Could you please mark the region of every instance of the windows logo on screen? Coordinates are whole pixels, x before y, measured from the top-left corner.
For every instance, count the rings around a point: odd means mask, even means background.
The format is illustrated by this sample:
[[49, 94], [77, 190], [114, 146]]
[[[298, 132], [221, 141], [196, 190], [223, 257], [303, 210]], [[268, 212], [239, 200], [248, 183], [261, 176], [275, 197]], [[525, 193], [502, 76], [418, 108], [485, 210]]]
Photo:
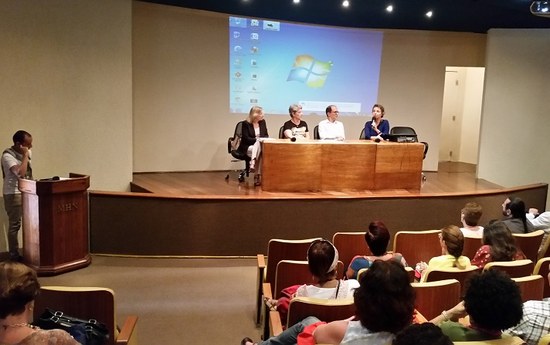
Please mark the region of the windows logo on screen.
[[325, 62], [315, 60], [311, 55], [297, 55], [294, 64], [286, 81], [298, 81], [304, 83], [311, 88], [320, 88], [324, 86], [326, 79], [332, 68], [333, 64], [331, 61]]

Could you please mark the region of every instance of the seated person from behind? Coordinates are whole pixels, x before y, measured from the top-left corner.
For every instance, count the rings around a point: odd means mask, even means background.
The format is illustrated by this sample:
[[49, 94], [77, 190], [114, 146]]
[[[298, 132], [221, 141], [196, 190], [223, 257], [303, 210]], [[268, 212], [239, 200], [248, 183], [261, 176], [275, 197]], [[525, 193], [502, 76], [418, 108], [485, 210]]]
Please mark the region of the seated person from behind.
[[529, 210], [527, 214], [526, 215], [527, 218], [533, 226], [535, 230], [545, 230], [545, 234], [550, 232], [550, 211], [547, 211], [539, 214], [539, 210], [535, 208], [529, 208]]
[[461, 221], [464, 226], [460, 229], [465, 237], [474, 238], [482, 238], [483, 232], [483, 227], [478, 225], [479, 220], [482, 215], [482, 207], [478, 204], [474, 202], [471, 202], [466, 204], [464, 208], [461, 211]]
[[291, 119], [283, 124], [284, 136], [286, 138], [307, 139], [311, 138], [309, 136], [308, 126], [306, 122], [301, 120], [302, 114], [302, 105], [294, 104], [289, 107], [289, 114]]
[[79, 345], [79, 343], [63, 330], [58, 329], [48, 330], [42, 330], [34, 326], [30, 325], [33, 315], [34, 300], [39, 293], [40, 285], [35, 271], [21, 263], [10, 261], [0, 262], [0, 344], [7, 344], [30, 345], [40, 344], [57, 345]]
[[382, 221], [374, 221], [369, 224], [368, 230], [365, 234], [365, 240], [373, 255], [358, 255], [353, 258], [346, 272], [346, 276], [349, 278], [357, 278], [358, 271], [364, 268], [369, 268], [375, 260], [381, 260], [385, 261], [390, 260], [398, 262], [404, 267], [408, 266], [405, 259], [400, 253], [387, 252], [387, 247], [390, 239], [390, 235], [388, 229]]
[[484, 228], [482, 240], [483, 245], [479, 248], [470, 264], [483, 268], [488, 262], [521, 260], [526, 258], [522, 251], [516, 247], [515, 240], [510, 231], [504, 223], [500, 221], [495, 221]]
[[[345, 320], [334, 321], [329, 323], [320, 322], [314, 317], [310, 317], [292, 326], [277, 336], [258, 343], [260, 345], [296, 345], [298, 337], [302, 338], [305, 334], [310, 335], [307, 339], [309, 344], [358, 344], [381, 345], [390, 344], [395, 334], [402, 330], [413, 322], [415, 295], [414, 290], [409, 281], [409, 277], [403, 266], [396, 262], [390, 261], [385, 262], [378, 260], [371, 267], [362, 277], [360, 287], [354, 292], [354, 302], [356, 309], [356, 315]], [[242, 340], [241, 345], [253, 345], [253, 341], [247, 337]]]
[[353, 296], [353, 291], [359, 287], [359, 283], [356, 279], [342, 280], [337, 280], [337, 267], [339, 258], [337, 249], [330, 241], [322, 239], [313, 241], [307, 252], [308, 267], [313, 279], [313, 284], [307, 284], [285, 288], [283, 294], [288, 296], [279, 298], [279, 300], [269, 300], [265, 302], [271, 307], [275, 307], [281, 314], [281, 319], [286, 320], [288, 308], [291, 299], [296, 296], [301, 297], [310, 297], [326, 299], [338, 299], [349, 298]]
[[345, 133], [343, 123], [337, 120], [339, 113], [338, 108], [334, 105], [329, 105], [326, 109], [326, 114], [327, 118], [319, 123], [319, 138], [322, 140], [345, 140]]
[[464, 244], [464, 237], [458, 226], [450, 225], [441, 229], [441, 233], [438, 234], [442, 252], [442, 256], [432, 257], [426, 267], [423, 262], [416, 266], [421, 266], [419, 270], [423, 273], [428, 269], [442, 269], [455, 267], [461, 269], [465, 269], [471, 266], [469, 258], [462, 255]]
[[389, 135], [390, 125], [388, 120], [383, 119], [385, 112], [384, 107], [379, 104], [375, 104], [372, 108], [372, 120], [366, 122], [364, 130], [365, 135], [365, 139], [370, 140], [374, 140], [378, 139], [383, 140], [382, 135]]
[[392, 345], [454, 345], [447, 335], [443, 334], [441, 328], [429, 322], [424, 322], [426, 323], [414, 324], [407, 327], [396, 335]]
[[527, 220], [526, 213], [527, 212], [525, 204], [522, 199], [515, 197], [508, 197], [502, 205], [503, 213], [505, 217], [502, 221], [505, 223], [512, 233], [526, 233], [533, 232], [534, 228], [532, 224]]
[[259, 169], [259, 164], [261, 152], [261, 148], [260, 141], [257, 139], [268, 137], [268, 133], [263, 111], [262, 107], [254, 106], [250, 110], [247, 119], [243, 123], [241, 141], [238, 150], [239, 151], [251, 157], [250, 166], [250, 171], [255, 173], [257, 166]]
[[[440, 326], [443, 332], [453, 341], [477, 341], [501, 338], [502, 330], [512, 327], [518, 324], [523, 315], [521, 293], [517, 284], [505, 273], [498, 270], [493, 269], [474, 274], [470, 279], [465, 293], [464, 300], [454, 307], [431, 320], [431, 322]], [[466, 326], [456, 321], [469, 314], [470, 326]]]

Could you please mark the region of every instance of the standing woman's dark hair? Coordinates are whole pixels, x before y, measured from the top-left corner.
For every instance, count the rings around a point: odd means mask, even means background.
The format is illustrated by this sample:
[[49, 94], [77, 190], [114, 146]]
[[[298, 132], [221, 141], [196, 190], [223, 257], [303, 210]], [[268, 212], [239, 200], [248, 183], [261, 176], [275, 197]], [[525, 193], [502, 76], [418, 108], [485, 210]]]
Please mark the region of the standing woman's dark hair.
[[337, 274], [337, 266], [339, 258], [337, 249], [330, 241], [322, 239], [312, 242], [308, 250], [307, 255], [308, 266], [312, 275], [318, 278], [320, 284], [321, 284], [335, 278]]
[[366, 242], [370, 249], [373, 255], [377, 256], [381, 256], [386, 253], [388, 244], [390, 239], [390, 235], [388, 229], [382, 221], [377, 221], [370, 222], [368, 231], [365, 234], [365, 238]]
[[512, 197], [510, 202], [506, 204], [506, 209], [510, 211], [510, 215], [512, 218], [516, 218], [521, 220], [523, 224], [524, 229], [524, 233], [528, 233], [529, 232], [527, 222], [528, 221], [526, 217], [526, 207], [524, 201], [521, 199], [516, 197]]
[[361, 277], [360, 286], [354, 293], [354, 301], [356, 308], [356, 315], [364, 327], [373, 332], [384, 332], [396, 333], [412, 323], [415, 299], [415, 292], [409, 281], [409, 275], [401, 264], [393, 260], [386, 261], [376, 260], [373, 264]]
[[490, 253], [493, 261], [509, 261], [513, 260], [518, 250], [515, 243], [515, 240], [511, 232], [503, 222], [497, 221], [485, 227], [483, 234], [482, 243], [490, 247]]

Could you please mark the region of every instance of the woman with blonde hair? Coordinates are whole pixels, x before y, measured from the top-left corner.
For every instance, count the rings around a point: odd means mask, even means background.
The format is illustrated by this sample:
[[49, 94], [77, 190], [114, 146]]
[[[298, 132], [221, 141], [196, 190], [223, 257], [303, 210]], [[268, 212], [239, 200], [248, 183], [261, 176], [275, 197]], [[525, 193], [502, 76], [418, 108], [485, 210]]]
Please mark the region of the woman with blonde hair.
[[242, 134], [241, 141], [238, 150], [239, 151], [251, 158], [250, 163], [250, 171], [255, 173], [254, 179], [255, 185], [259, 185], [261, 180], [260, 169], [261, 147], [259, 138], [264, 138], [269, 136], [268, 133], [266, 123], [264, 119], [264, 113], [262, 107], [257, 106], [253, 106], [250, 110], [246, 121], [243, 121]]
[[42, 330], [30, 324], [33, 315], [34, 301], [39, 292], [40, 286], [35, 271], [21, 263], [10, 261], [0, 262], [0, 344], [29, 345], [39, 344], [58, 345], [79, 345], [79, 343], [63, 330], [58, 329], [48, 330]]

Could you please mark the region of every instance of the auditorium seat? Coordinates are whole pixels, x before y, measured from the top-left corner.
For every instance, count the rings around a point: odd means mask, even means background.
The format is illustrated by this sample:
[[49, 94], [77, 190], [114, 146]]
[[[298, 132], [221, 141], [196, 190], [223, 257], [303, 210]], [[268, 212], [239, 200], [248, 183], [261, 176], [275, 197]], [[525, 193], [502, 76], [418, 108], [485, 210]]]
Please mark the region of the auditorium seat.
[[485, 265], [483, 270], [494, 269], [498, 269], [505, 272], [512, 278], [522, 277], [526, 276], [531, 275], [534, 269], [534, 263], [528, 259], [523, 260], [507, 261], [490, 262]]
[[416, 309], [428, 320], [430, 320], [439, 315], [440, 315], [443, 310], [449, 310], [460, 302], [460, 296], [461, 286], [459, 281], [455, 279], [448, 279], [439, 281], [429, 282], [411, 283], [416, 293]]
[[542, 300], [544, 292], [544, 285], [545, 281], [541, 275], [530, 275], [524, 277], [512, 278], [520, 288], [523, 303], [530, 300]]
[[550, 297], [550, 283], [548, 280], [548, 275], [550, 271], [550, 257], [546, 257], [539, 260], [538, 260], [533, 271], [533, 275], [541, 275], [545, 281], [543, 285], [544, 285], [544, 290], [543, 294], [544, 298]]
[[460, 269], [455, 267], [449, 268], [428, 269], [424, 272], [420, 281], [423, 282], [428, 282], [444, 280], [451, 279], [455, 279], [459, 281], [461, 285], [461, 292], [460, 296], [464, 296], [465, 292], [466, 284], [467, 280], [475, 273], [480, 271], [480, 268], [476, 266], [472, 266], [465, 269]]
[[474, 258], [477, 251], [482, 245], [482, 243], [481, 238], [478, 238], [464, 237], [464, 245], [462, 255], [466, 256], [467, 257], [471, 260]]
[[520, 337], [516, 336], [510, 336], [506, 334], [502, 334], [502, 338], [498, 339], [489, 340], [475, 341], [456, 341], [452, 343], [455, 345], [522, 345], [527, 344]]
[[34, 309], [34, 319], [37, 320], [44, 310], [48, 308], [65, 313], [68, 315], [82, 319], [95, 319], [106, 325], [110, 336], [107, 345], [130, 345], [137, 344], [137, 332], [136, 327], [138, 316], [128, 316], [125, 320], [120, 331], [117, 330], [114, 294], [113, 290], [107, 288], [93, 287], [42, 286], [39, 294], [35, 300]]
[[441, 231], [439, 230], [426, 230], [422, 231], [400, 231], [395, 234], [393, 246], [394, 252], [401, 253], [409, 266], [413, 267], [420, 261], [428, 262], [433, 257], [441, 255], [441, 247], [438, 235]]
[[544, 230], [536, 230], [536, 231], [524, 234], [519, 234], [515, 233], [511, 234], [515, 237], [516, 246], [520, 248], [525, 255], [527, 259], [537, 262], [538, 258], [538, 253], [541, 246], [544, 235]]
[[307, 251], [311, 243], [315, 240], [321, 238], [310, 238], [312, 239], [295, 240], [271, 239], [268, 244], [267, 251], [267, 263], [264, 254], [257, 254], [257, 267], [258, 271], [256, 305], [256, 323], [260, 325], [262, 305], [264, 305], [262, 297], [263, 293], [263, 283], [269, 283], [271, 288], [273, 288], [275, 284], [275, 279], [277, 264], [282, 260], [304, 260], [307, 256]]
[[[365, 240], [365, 232], [336, 232], [332, 238], [332, 242], [337, 249], [338, 249], [340, 262], [341, 260], [344, 265], [344, 271], [347, 270], [352, 259], [357, 255], [372, 255], [372, 254]], [[345, 271], [343, 272], [345, 275]]]

